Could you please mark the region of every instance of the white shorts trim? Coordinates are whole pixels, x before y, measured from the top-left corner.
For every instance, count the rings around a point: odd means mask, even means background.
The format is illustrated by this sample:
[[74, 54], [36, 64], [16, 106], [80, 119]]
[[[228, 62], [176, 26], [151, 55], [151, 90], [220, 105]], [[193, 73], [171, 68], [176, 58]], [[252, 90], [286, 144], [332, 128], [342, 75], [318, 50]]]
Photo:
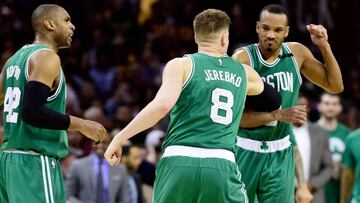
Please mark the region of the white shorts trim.
[[288, 134], [287, 136], [279, 140], [267, 141], [261, 141], [249, 139], [241, 137], [237, 137], [237, 142], [236, 144], [237, 146], [246, 150], [262, 153], [271, 153], [284, 150], [290, 147], [291, 146], [290, 137]]
[[235, 163], [235, 157], [234, 153], [228, 150], [222, 149], [212, 149], [195, 147], [185, 146], [173, 145], [175, 146], [170, 146], [166, 148], [164, 152], [162, 157], [179, 156], [184, 156], [198, 158], [219, 158], [228, 160], [234, 163]]
[[32, 151], [24, 151], [13, 149], [9, 149], [7, 150], [3, 150], [3, 152], [8, 153], [23, 154], [33, 155], [37, 156], [35, 155], [40, 155], [39, 153]]

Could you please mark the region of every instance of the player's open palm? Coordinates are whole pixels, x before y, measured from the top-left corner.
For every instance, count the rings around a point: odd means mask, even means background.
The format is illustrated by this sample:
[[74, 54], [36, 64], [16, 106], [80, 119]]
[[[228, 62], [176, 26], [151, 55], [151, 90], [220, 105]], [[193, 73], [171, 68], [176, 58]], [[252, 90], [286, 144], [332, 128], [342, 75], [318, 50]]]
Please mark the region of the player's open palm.
[[306, 107], [305, 105], [299, 105], [284, 109], [281, 110], [281, 116], [280, 120], [284, 122], [285, 122], [301, 126], [302, 125], [306, 124], [307, 120], [307, 116]]
[[104, 155], [104, 156], [108, 163], [112, 166], [117, 165], [119, 164], [121, 160], [122, 148], [121, 144], [118, 143], [113, 140], [108, 147]]
[[311, 38], [312, 42], [317, 46], [319, 47], [323, 47], [327, 45], [328, 43], [328, 39], [327, 30], [321, 25], [317, 25], [311, 24], [306, 26], [308, 31], [309, 31]]
[[83, 122], [83, 126], [80, 130], [80, 134], [81, 133], [87, 137], [95, 141], [101, 141], [104, 137], [106, 134], [106, 130], [102, 124], [92, 121], [88, 120], [85, 120], [84, 124]]

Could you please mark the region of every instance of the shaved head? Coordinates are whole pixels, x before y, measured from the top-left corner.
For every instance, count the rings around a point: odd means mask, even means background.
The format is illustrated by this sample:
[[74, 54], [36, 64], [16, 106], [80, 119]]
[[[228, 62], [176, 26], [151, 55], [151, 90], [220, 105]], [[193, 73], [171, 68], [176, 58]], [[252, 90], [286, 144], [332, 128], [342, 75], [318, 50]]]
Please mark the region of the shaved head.
[[45, 19], [52, 19], [52, 20], [57, 17], [56, 16], [59, 10], [63, 10], [63, 8], [55, 4], [42, 4], [36, 8], [32, 14], [31, 19], [32, 26], [34, 31], [37, 32], [41, 32], [42, 28], [43, 22]]

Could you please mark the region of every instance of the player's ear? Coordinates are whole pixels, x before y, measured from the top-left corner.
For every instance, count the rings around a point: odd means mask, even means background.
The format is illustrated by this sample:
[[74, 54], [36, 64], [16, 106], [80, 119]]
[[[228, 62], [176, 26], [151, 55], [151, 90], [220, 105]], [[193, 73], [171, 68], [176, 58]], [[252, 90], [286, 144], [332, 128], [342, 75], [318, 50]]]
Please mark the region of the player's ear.
[[288, 35], [290, 30], [290, 27], [288, 26], [286, 26], [285, 31], [285, 39]]
[[44, 19], [44, 25], [46, 29], [51, 31], [55, 30], [55, 22], [52, 20], [48, 19]]
[[194, 39], [197, 44], [198, 44], [198, 38], [195, 32], [194, 37]]
[[256, 32], [259, 33], [260, 25], [259, 21], [257, 21], [256, 24]]

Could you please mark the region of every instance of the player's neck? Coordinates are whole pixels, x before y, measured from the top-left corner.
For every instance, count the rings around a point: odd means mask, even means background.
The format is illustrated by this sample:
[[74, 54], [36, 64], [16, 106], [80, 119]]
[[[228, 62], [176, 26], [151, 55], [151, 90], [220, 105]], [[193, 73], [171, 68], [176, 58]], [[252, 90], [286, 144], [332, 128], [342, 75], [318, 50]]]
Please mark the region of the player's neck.
[[258, 46], [263, 59], [267, 61], [268, 62], [272, 62], [272, 61], [277, 59], [278, 58], [280, 53], [281, 47], [280, 47], [277, 49], [273, 51], [270, 51], [266, 50], [259, 42], [259, 46]]
[[332, 131], [336, 129], [338, 127], [338, 123], [339, 123], [337, 118], [330, 118], [330, 119], [323, 116], [321, 116], [318, 122], [319, 125], [328, 131]]
[[201, 53], [206, 54], [212, 56], [219, 57], [225, 54], [226, 54], [226, 50], [225, 52], [220, 46], [214, 45], [210, 45], [210, 44], [208, 45], [204, 45], [200, 46], [199, 44], [198, 49], [198, 53]]
[[53, 40], [47, 38], [43, 36], [41, 36], [37, 34], [36, 34], [34, 39], [33, 44], [42, 44], [46, 45], [51, 49], [57, 53], [58, 52], [58, 48], [57, 47], [53, 41]]

